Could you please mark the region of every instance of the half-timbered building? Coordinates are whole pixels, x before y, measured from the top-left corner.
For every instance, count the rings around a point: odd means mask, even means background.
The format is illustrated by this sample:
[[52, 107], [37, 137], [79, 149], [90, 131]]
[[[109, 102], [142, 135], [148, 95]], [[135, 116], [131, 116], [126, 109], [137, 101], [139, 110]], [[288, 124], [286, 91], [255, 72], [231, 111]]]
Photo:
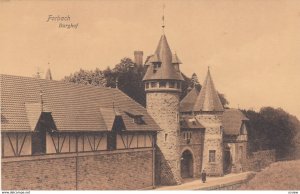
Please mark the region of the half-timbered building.
[[[117, 89], [91, 86], [86, 86], [56, 81], [6, 75], [1, 75], [1, 136], [2, 154], [2, 184], [4, 189], [33, 189], [37, 188], [50, 189], [45, 182], [50, 180], [56, 183], [55, 189], [109, 189], [124, 188], [140, 189], [154, 186], [154, 149], [156, 138], [156, 134], [159, 128], [143, 107]], [[104, 165], [110, 170], [119, 172], [110, 174], [100, 170]], [[112, 161], [101, 160], [96, 157], [105, 155], [112, 157]], [[19, 166], [26, 164], [34, 168], [27, 172]], [[13, 171], [24, 172], [20, 178], [11, 172]], [[61, 161], [60, 166], [55, 165], [48, 160]], [[51, 179], [49, 171], [56, 171], [56, 176]], [[62, 168], [67, 168], [69, 173], [58, 172]], [[69, 185], [63, 183], [67, 179], [73, 180]], [[146, 172], [140, 179], [139, 172]], [[21, 183], [23, 177], [27, 182]], [[34, 164], [38, 162], [41, 166]]]

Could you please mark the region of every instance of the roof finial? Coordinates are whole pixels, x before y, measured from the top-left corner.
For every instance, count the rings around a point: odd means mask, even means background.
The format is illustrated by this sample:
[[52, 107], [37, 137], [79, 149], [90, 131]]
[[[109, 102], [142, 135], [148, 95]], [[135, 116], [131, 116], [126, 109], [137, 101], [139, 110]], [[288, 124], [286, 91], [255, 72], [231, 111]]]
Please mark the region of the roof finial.
[[118, 76], [116, 79], [116, 89], [120, 88], [119, 87], [118, 84], [119, 80]]
[[165, 8], [165, 4], [163, 4], [163, 10], [162, 23], [162, 28], [164, 34], [165, 23], [164, 12]]

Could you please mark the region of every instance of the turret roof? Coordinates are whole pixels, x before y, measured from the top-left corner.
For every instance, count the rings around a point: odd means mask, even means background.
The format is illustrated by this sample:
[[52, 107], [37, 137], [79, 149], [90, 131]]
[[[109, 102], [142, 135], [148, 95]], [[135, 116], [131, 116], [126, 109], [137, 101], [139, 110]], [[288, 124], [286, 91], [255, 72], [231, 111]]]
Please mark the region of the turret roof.
[[208, 68], [208, 72], [205, 81], [201, 90], [196, 100], [193, 110], [196, 111], [224, 111], [223, 105], [222, 105], [219, 97], [214, 85], [213, 81], [211, 77], [210, 71]]
[[181, 74], [181, 72], [176, 71], [176, 70], [172, 64], [172, 53], [171, 51], [165, 35], [163, 34], [160, 39], [159, 43], [156, 49], [154, 56], [152, 58], [154, 59], [149, 59], [150, 62], [159, 62], [161, 63], [161, 67], [154, 69], [153, 63], [151, 63], [153, 64], [148, 66], [146, 73], [143, 79], [143, 81], [148, 80], [159, 80], [163, 79], [172, 80], [183, 80], [183, 78]]
[[193, 110], [193, 108], [199, 94], [199, 92], [195, 87], [181, 100], [180, 105], [180, 112], [192, 112]]

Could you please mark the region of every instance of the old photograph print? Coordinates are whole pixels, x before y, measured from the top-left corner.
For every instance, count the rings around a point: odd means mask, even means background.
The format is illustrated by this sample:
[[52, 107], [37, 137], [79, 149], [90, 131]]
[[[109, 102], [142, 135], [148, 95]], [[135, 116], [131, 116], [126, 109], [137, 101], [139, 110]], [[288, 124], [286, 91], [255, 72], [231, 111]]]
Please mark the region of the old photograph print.
[[295, 194], [300, 190], [300, 54], [300, 0], [254, 0], [248, 1], [226, 0], [186, 0], [150, 0], [48, 1], [26, 1], [0, 0], [0, 45], [1, 189], [10, 191], [21, 190], [31, 191], [42, 190], [213, 190], [283, 190]]

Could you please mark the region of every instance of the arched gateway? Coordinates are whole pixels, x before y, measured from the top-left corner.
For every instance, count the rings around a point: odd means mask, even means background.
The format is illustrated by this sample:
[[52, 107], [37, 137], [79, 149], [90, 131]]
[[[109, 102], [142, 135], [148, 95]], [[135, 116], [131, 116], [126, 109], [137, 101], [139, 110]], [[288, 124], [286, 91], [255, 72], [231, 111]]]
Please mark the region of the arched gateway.
[[192, 178], [194, 174], [193, 170], [194, 168], [194, 164], [193, 157], [192, 153], [188, 150], [186, 150], [182, 153], [181, 158], [181, 177], [184, 178]]

